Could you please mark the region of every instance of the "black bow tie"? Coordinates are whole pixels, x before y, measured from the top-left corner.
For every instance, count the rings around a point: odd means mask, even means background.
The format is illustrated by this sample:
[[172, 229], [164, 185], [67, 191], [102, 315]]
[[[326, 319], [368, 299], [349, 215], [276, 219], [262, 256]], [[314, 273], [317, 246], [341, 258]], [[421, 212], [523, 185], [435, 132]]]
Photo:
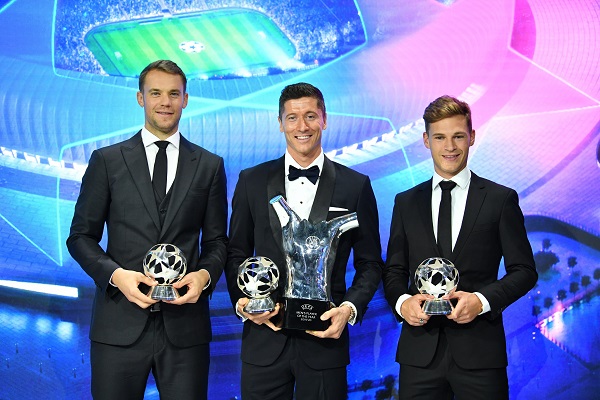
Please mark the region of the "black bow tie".
[[289, 168], [288, 180], [293, 181], [301, 177], [305, 177], [315, 185], [319, 177], [320, 171], [318, 166], [313, 166], [307, 169], [299, 169], [295, 167], [290, 165]]

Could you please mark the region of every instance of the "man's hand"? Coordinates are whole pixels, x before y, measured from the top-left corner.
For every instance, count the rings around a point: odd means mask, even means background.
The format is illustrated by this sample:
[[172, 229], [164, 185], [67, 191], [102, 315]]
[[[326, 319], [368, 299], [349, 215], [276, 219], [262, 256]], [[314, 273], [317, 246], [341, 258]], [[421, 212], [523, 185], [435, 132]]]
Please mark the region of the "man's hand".
[[141, 282], [151, 287], [157, 284], [153, 279], [139, 272], [119, 268], [114, 271], [112, 278], [112, 282], [125, 296], [130, 302], [137, 304], [141, 308], [145, 309], [158, 301], [151, 299], [148, 295], [141, 292], [138, 287]]
[[405, 321], [409, 324], [413, 326], [422, 326], [426, 324], [431, 317], [422, 310], [422, 305], [425, 301], [434, 297], [430, 295], [418, 294], [414, 295], [403, 302], [401, 308], [401, 313]]
[[189, 303], [196, 303], [198, 300], [210, 278], [209, 273], [205, 270], [201, 270], [188, 273], [179, 281], [173, 284], [174, 289], [179, 289], [187, 285], [187, 290], [186, 294], [172, 301], [165, 301], [166, 303], [178, 305]]
[[283, 321], [282, 318], [276, 325], [270, 320], [279, 314], [281, 307], [279, 303], [276, 304], [274, 310], [270, 312], [267, 311], [259, 314], [253, 313], [247, 313], [243, 311], [244, 307], [248, 304], [249, 300], [248, 298], [240, 298], [236, 305], [238, 314], [258, 325], [266, 325], [274, 331], [278, 331], [282, 329], [281, 325]]
[[460, 291], [456, 291], [443, 298], [445, 299], [459, 299], [451, 314], [447, 315], [447, 318], [453, 320], [459, 324], [465, 324], [473, 321], [482, 310], [482, 304], [478, 296], [473, 293]]
[[350, 318], [352, 309], [348, 306], [345, 305], [332, 308], [321, 315], [320, 319], [323, 321], [330, 319], [332, 324], [324, 331], [306, 331], [307, 333], [320, 338], [331, 338], [338, 339], [341, 335]]

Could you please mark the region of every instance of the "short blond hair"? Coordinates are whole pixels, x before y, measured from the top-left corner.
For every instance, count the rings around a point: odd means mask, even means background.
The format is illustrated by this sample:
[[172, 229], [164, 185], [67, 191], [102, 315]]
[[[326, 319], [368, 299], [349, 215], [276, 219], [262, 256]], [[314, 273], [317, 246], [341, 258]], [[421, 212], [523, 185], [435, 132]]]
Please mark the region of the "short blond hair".
[[425, 130], [429, 135], [429, 130], [430, 124], [437, 122], [444, 119], [458, 115], [462, 115], [465, 116], [469, 133], [472, 131], [472, 126], [471, 111], [469, 105], [465, 102], [461, 101], [454, 97], [448, 95], [444, 95], [437, 98], [427, 106], [424, 112], [423, 117], [425, 124]]

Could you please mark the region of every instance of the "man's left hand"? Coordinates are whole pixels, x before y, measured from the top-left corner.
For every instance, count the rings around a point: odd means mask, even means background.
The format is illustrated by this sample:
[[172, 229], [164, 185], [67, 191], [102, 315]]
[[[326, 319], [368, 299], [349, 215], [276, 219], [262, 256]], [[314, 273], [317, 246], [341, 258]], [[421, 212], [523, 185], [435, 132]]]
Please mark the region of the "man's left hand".
[[314, 336], [321, 338], [331, 338], [338, 339], [341, 335], [345, 327], [349, 320], [351, 313], [351, 307], [344, 305], [345, 306], [335, 307], [327, 311], [321, 315], [320, 319], [323, 321], [330, 319], [332, 324], [324, 331], [305, 331]]
[[474, 320], [482, 311], [482, 304], [478, 296], [473, 293], [460, 291], [456, 291], [445, 297], [443, 299], [459, 299], [451, 314], [447, 315], [447, 318], [453, 320], [459, 324], [465, 324]]
[[187, 285], [187, 293], [173, 301], [166, 302], [170, 304], [180, 305], [188, 303], [196, 303], [198, 300], [210, 278], [209, 273], [205, 270], [201, 270], [188, 273], [179, 281], [173, 284], [173, 288], [179, 289]]

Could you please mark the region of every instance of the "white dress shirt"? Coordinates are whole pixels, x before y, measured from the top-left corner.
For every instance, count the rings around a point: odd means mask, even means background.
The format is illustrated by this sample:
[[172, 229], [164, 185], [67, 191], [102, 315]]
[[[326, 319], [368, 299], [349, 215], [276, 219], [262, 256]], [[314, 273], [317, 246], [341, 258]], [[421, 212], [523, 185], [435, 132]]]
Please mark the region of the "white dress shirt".
[[293, 181], [288, 180], [289, 167], [293, 166], [299, 169], [307, 169], [313, 166], [318, 166], [321, 175], [323, 169], [324, 159], [324, 154], [322, 150], [319, 155], [312, 163], [305, 167], [301, 167], [293, 158], [287, 150], [284, 157], [285, 163], [285, 194], [286, 200], [289, 205], [301, 219], [308, 219], [312, 208], [320, 180], [320, 176], [315, 185], [307, 177], [300, 177]]
[[[180, 142], [180, 133], [177, 132], [164, 140], [171, 144], [166, 147], [167, 159], [167, 181], [166, 192], [168, 193], [175, 179], [177, 170]], [[150, 132], [144, 127], [142, 130], [142, 141], [144, 145], [151, 179], [152, 181], [155, 161], [159, 148], [154, 143], [161, 140]]]

